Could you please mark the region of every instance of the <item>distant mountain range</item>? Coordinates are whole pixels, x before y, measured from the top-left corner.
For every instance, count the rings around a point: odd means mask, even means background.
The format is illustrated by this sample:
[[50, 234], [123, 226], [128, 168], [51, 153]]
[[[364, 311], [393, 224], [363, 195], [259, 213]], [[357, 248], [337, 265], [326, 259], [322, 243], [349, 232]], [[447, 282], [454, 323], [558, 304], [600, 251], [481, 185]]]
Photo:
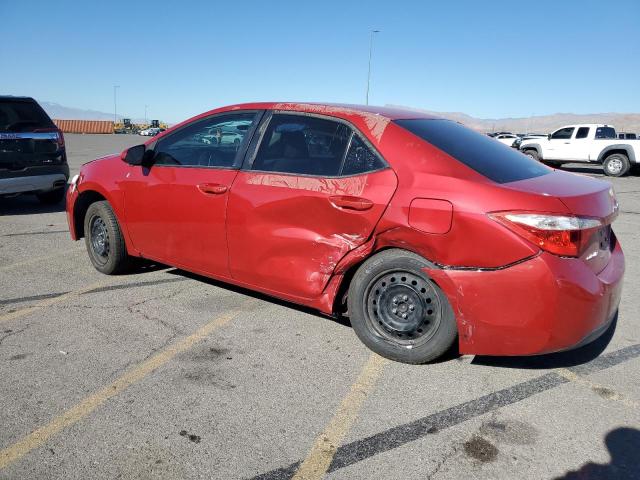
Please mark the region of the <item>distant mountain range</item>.
[[[582, 114], [561, 113], [546, 115], [519, 118], [485, 119], [476, 118], [460, 112], [437, 112], [396, 105], [386, 105], [392, 107], [403, 108], [430, 114], [457, 121], [469, 127], [482, 132], [505, 131], [516, 133], [525, 133], [529, 132], [548, 133], [562, 126], [579, 123], [603, 123], [612, 125], [619, 131], [640, 133], [640, 113], [616, 113]], [[113, 114], [104, 112], [67, 107], [56, 103], [40, 101], [41, 105], [52, 119], [101, 120], [113, 120]], [[133, 123], [142, 123], [145, 119], [133, 118]], [[124, 117], [118, 115], [119, 120]]]
[[407, 109], [438, 116], [459, 122], [478, 131], [486, 132], [509, 131], [513, 133], [549, 133], [563, 126], [581, 123], [600, 123], [612, 125], [620, 132], [629, 132], [640, 133], [640, 113], [605, 113], [583, 114], [561, 113], [537, 116], [517, 118], [487, 119], [476, 118], [460, 112], [437, 112], [396, 105], [387, 105], [387, 106]]
[[[114, 114], [93, 110], [88, 110], [64, 106], [59, 104], [45, 101], [37, 101], [52, 119], [69, 120], [101, 120], [114, 121]], [[135, 123], [143, 123], [144, 119], [135, 118], [131, 120]], [[128, 118], [121, 115], [117, 115], [117, 119]]]

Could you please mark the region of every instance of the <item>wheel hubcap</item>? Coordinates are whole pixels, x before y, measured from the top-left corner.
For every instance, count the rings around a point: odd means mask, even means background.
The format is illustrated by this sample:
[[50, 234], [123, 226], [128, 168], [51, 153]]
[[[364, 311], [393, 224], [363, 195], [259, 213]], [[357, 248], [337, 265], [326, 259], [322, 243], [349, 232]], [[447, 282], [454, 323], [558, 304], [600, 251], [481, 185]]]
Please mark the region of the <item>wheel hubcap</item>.
[[607, 165], [608, 169], [611, 173], [619, 173], [622, 169], [622, 161], [616, 158], [614, 158], [609, 161]]
[[391, 341], [402, 344], [408, 347], [425, 342], [430, 339], [437, 329], [440, 321], [440, 306], [437, 294], [432, 284], [421, 277], [412, 273], [404, 271], [396, 271], [382, 274], [371, 285], [366, 296], [368, 319], [371, 325], [378, 334]]
[[103, 219], [97, 216], [92, 218], [91, 223], [91, 243], [92, 249], [96, 256], [106, 261], [109, 255], [110, 249], [109, 237], [107, 227]]

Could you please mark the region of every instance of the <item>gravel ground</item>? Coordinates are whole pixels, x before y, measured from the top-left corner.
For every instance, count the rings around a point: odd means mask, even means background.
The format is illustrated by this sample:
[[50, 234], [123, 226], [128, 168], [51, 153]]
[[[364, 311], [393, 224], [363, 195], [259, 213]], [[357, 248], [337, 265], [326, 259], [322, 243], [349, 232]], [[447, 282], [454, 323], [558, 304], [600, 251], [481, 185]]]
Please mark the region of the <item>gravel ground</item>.
[[[42, 207], [31, 196], [0, 200], [0, 479], [271, 478], [315, 478], [347, 479], [574, 478], [640, 478], [640, 366], [639, 299], [633, 289], [640, 279], [640, 176], [613, 179], [622, 212], [614, 227], [627, 256], [627, 274], [617, 325], [595, 344], [568, 353], [528, 358], [449, 357], [433, 365], [413, 366], [384, 361], [370, 354], [347, 325], [285, 303], [172, 268], [149, 265], [127, 275], [106, 277], [92, 269], [82, 243], [70, 241], [63, 207]], [[66, 135], [72, 175], [82, 162], [142, 142], [143, 137], [128, 136]], [[568, 166], [570, 170], [602, 178], [599, 167]]]

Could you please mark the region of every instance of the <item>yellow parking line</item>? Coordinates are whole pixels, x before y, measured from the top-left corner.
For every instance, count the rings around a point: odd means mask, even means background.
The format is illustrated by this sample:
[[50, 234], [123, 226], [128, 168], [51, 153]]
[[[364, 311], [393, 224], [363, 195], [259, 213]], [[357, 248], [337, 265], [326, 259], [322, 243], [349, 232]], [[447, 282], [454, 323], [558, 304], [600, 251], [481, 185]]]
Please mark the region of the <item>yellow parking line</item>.
[[566, 368], [561, 368], [556, 370], [557, 373], [572, 382], [584, 385], [588, 387], [603, 398], [621, 403], [627, 407], [635, 409], [638, 409], [640, 405], [636, 402], [617, 392], [607, 387], [595, 383], [585, 378], [578, 375]]
[[32, 305], [3, 314], [0, 314], [0, 323], [5, 322], [19, 318], [49, 306], [76, 296], [91, 290], [102, 286], [107, 283], [106, 279], [101, 281], [96, 282], [77, 290], [72, 291], [58, 296], [47, 299], [39, 303]]
[[215, 330], [229, 322], [238, 312], [232, 311], [217, 317], [191, 335], [172, 345], [130, 370], [110, 384], [80, 402], [59, 416], [55, 417], [50, 423], [34, 431], [14, 444], [0, 451], [0, 471], [28, 453], [44, 444], [48, 439], [62, 430], [76, 423], [88, 415], [110, 398], [118, 394], [168, 362], [180, 353], [188, 349], [197, 342], [203, 339]]
[[375, 385], [382, 372], [383, 368], [389, 361], [373, 353], [362, 370], [359, 376], [344, 399], [325, 430], [317, 437], [309, 453], [293, 477], [293, 480], [305, 480], [320, 479], [324, 477], [338, 448], [351, 428], [357, 417], [364, 401]]

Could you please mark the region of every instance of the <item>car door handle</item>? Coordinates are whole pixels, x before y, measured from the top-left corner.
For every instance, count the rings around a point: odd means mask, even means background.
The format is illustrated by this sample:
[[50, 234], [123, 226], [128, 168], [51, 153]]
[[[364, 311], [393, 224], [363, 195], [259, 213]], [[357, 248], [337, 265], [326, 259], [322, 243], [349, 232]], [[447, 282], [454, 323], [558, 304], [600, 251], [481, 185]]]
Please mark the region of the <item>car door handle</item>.
[[352, 196], [342, 196], [331, 196], [329, 199], [332, 204], [336, 207], [349, 210], [353, 210], [362, 211], [367, 210], [373, 207], [373, 203], [371, 200], [364, 198]]
[[564, 142], [564, 144], [571, 144], [571, 142]]
[[212, 195], [224, 194], [228, 189], [227, 185], [217, 184], [206, 183], [204, 184], [199, 184], [198, 189], [202, 192], [206, 194], [214, 194]]

